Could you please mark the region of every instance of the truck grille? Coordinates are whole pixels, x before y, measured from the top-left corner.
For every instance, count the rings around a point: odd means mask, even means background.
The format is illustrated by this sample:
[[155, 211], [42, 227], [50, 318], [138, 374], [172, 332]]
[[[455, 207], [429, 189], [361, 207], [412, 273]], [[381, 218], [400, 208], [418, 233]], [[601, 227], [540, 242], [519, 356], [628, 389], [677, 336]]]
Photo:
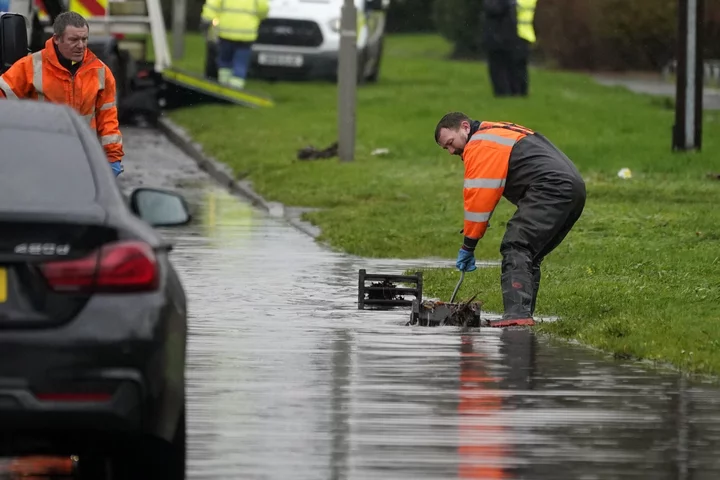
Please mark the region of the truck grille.
[[321, 45], [323, 41], [322, 33], [317, 23], [310, 21], [283, 19], [265, 19], [260, 24], [256, 43], [270, 45], [281, 45], [311, 47], [316, 47]]

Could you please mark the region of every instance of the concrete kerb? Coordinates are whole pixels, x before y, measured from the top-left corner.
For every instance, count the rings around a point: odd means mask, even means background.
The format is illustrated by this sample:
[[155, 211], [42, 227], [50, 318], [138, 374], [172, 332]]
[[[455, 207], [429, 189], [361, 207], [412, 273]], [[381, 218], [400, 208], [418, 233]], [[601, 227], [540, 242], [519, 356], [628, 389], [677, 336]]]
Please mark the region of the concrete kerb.
[[301, 215], [306, 212], [317, 210], [299, 207], [288, 207], [281, 203], [268, 201], [254, 191], [249, 182], [236, 180], [230, 167], [204, 153], [202, 146], [194, 141], [184, 129], [166, 117], [161, 117], [158, 121], [157, 127], [169, 140], [197, 163], [199, 167], [205, 171], [222, 186], [231, 192], [244, 198], [257, 208], [264, 210], [272, 217], [284, 219], [300, 231], [314, 238], [318, 237], [321, 232], [319, 228], [301, 219]]

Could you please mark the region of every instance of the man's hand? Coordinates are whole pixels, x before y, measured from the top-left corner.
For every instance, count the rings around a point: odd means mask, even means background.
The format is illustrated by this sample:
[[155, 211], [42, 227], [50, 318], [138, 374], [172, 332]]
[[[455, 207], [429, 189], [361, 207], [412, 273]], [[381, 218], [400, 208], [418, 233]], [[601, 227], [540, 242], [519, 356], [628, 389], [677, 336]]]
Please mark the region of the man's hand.
[[121, 162], [119, 161], [115, 161], [117, 162], [110, 162], [110, 165], [115, 176], [116, 177], [120, 175], [124, 170], [124, 169]]
[[456, 263], [456, 267], [461, 271], [467, 272], [471, 272], [477, 269], [474, 255], [474, 251], [466, 250], [462, 248], [459, 250], [458, 257]]

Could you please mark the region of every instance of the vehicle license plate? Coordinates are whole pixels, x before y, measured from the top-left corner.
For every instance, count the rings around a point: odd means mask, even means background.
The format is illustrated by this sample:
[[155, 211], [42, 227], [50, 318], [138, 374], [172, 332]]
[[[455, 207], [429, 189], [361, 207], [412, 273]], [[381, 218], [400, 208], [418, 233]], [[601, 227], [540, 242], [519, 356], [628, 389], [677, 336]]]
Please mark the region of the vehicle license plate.
[[262, 65], [273, 66], [302, 67], [303, 63], [303, 55], [281, 54], [260, 53], [258, 56], [258, 63]]

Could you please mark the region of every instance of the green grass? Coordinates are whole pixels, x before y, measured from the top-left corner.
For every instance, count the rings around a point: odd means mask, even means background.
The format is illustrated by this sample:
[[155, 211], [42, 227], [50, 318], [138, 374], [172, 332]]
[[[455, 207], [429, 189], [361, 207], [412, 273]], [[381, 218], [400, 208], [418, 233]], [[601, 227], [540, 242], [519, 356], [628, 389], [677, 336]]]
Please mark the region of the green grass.
[[[706, 113], [703, 153], [685, 154], [670, 152], [673, 113], [662, 100], [598, 85], [585, 75], [532, 69], [529, 99], [493, 99], [485, 64], [445, 60], [451, 46], [433, 36], [405, 36], [388, 37], [380, 83], [363, 87], [358, 91], [356, 161], [344, 165], [336, 159], [306, 162], [295, 161], [296, 150], [310, 144], [324, 148], [336, 139], [336, 86], [326, 83], [250, 82], [249, 87], [271, 94], [277, 103], [276, 108], [259, 110], [222, 106], [200, 106], [171, 113], [171, 117], [186, 128], [213, 156], [231, 165], [238, 175], [247, 176], [261, 195], [286, 204], [324, 208], [306, 217], [323, 229], [321, 240], [352, 254], [379, 257], [447, 257], [449, 269], [425, 271], [426, 295], [448, 299], [459, 276], [453, 264], [462, 238], [462, 163], [433, 144], [433, 130], [438, 119], [448, 111], [461, 110], [478, 119], [519, 122], [547, 135], [577, 163], [587, 182], [589, 199], [583, 216], [564, 243], [545, 260], [537, 314], [561, 316], [561, 321], [539, 325], [538, 330], [577, 340], [619, 355], [668, 362], [687, 371], [720, 373], [720, 182], [706, 178], [707, 172], [720, 172], [719, 113]], [[482, 269], [468, 275], [459, 296], [465, 299], [478, 291], [488, 310], [502, 311], [498, 267]], [[499, 260], [499, 243], [514, 208], [502, 199], [490, 230], [477, 249], [478, 259]], [[183, 68], [202, 69], [202, 45], [199, 37], [189, 37]], [[635, 175], [629, 180], [617, 179], [616, 172], [627, 166]], [[375, 158], [370, 151], [385, 146], [391, 154]]]

